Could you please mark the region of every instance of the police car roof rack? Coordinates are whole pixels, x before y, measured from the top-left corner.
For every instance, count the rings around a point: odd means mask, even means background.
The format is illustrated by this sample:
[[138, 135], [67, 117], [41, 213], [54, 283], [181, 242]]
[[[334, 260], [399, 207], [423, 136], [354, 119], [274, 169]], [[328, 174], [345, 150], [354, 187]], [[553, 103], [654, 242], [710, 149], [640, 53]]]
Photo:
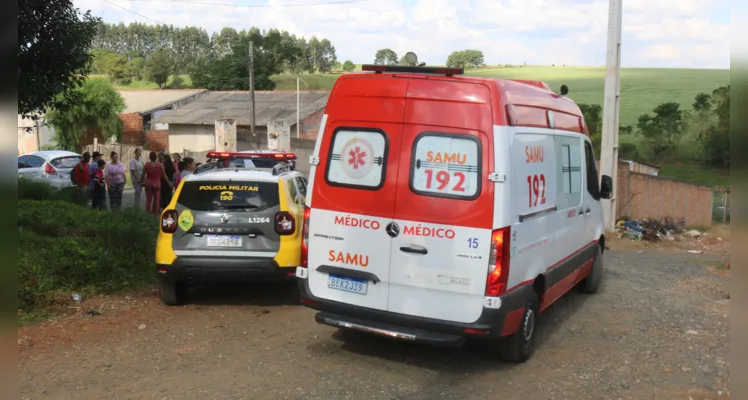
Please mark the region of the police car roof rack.
[[420, 67], [396, 65], [375, 65], [367, 64], [362, 66], [362, 71], [372, 71], [378, 74], [385, 72], [421, 74], [437, 74], [449, 76], [458, 75], [464, 75], [464, 68], [434, 67]]
[[294, 153], [284, 152], [260, 152], [262, 151], [254, 152], [214, 152], [208, 152], [207, 157], [209, 159], [235, 159], [239, 158], [254, 159], [262, 158], [267, 159], [274, 159], [280, 161], [296, 160], [297, 158]]

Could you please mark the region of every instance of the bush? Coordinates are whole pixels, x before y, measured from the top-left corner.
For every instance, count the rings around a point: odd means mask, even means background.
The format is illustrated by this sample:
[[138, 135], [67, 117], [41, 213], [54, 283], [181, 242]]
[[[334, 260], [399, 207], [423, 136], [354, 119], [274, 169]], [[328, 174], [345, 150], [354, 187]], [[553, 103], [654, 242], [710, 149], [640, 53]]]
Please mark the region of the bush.
[[154, 275], [153, 260], [158, 229], [158, 222], [155, 216], [133, 209], [126, 209], [118, 213], [101, 212], [78, 206], [66, 201], [32, 200], [18, 200], [18, 228], [20, 240], [18, 270], [18, 309], [25, 312], [42, 309], [56, 303], [60, 299], [69, 300], [73, 292], [89, 295], [136, 287], [151, 281]]
[[18, 179], [18, 200], [50, 200], [65, 201], [80, 205], [86, 205], [89, 199], [83, 191], [78, 188], [74, 187], [58, 190], [44, 182], [25, 179]]

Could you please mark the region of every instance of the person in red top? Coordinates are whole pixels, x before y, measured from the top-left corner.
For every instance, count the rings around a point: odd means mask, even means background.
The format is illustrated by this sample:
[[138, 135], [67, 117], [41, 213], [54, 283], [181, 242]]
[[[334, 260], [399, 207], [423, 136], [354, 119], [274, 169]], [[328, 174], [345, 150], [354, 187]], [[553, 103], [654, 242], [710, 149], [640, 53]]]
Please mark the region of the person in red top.
[[76, 185], [81, 189], [87, 192], [90, 184], [89, 164], [91, 156], [89, 152], [83, 153], [81, 161], [74, 166], [73, 173], [73, 178]]

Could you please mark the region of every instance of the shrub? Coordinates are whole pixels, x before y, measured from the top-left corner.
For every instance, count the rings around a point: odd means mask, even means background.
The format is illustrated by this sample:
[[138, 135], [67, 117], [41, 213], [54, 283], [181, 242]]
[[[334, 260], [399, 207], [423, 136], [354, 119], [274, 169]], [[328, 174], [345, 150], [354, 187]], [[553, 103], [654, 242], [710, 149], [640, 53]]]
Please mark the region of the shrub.
[[118, 213], [101, 212], [58, 200], [18, 200], [18, 228], [20, 240], [18, 270], [18, 309], [26, 312], [40, 309], [52, 305], [61, 298], [68, 300], [73, 292], [89, 295], [136, 287], [150, 281], [154, 275], [153, 260], [158, 229], [158, 222], [155, 216], [133, 209], [126, 209]]
[[18, 200], [54, 200], [65, 201], [80, 205], [86, 205], [89, 199], [83, 191], [75, 187], [67, 188], [59, 190], [44, 182], [25, 179], [18, 179]]

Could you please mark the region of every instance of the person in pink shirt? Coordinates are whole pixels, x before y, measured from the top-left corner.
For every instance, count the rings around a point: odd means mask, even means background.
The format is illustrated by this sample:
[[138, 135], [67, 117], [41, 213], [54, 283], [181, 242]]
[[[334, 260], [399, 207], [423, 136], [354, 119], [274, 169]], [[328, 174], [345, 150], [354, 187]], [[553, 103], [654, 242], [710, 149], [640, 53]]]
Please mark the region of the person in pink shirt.
[[123, 192], [125, 184], [126, 178], [125, 179], [126, 171], [125, 166], [119, 161], [117, 152], [112, 151], [110, 154], [110, 162], [106, 167], [104, 175], [106, 183], [108, 188], [109, 194], [110, 210], [115, 212], [121, 210]]
[[165, 182], [173, 187], [166, 174], [163, 164], [157, 161], [158, 157], [156, 153], [152, 151], [149, 155], [149, 162], [146, 163], [143, 170], [143, 174], [140, 180], [143, 182], [146, 190], [146, 211], [155, 215], [160, 215], [160, 201], [161, 181]]

